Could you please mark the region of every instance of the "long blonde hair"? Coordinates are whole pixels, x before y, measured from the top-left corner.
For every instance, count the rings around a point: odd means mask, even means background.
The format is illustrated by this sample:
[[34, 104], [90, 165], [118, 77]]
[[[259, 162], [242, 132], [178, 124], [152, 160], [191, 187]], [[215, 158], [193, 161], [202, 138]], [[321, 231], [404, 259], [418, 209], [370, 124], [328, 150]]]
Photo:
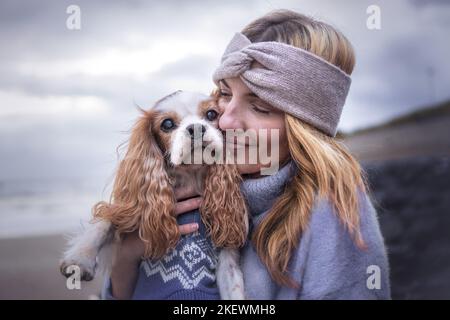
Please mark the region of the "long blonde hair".
[[[322, 133], [313, 127], [286, 113], [285, 120], [288, 143], [291, 157], [299, 169], [298, 173], [265, 217], [252, 234], [252, 241], [259, 256], [274, 280], [281, 285], [296, 287], [300, 285], [289, 276], [288, 263], [294, 249], [298, 246], [301, 235], [306, 229], [310, 220], [313, 207], [317, 198], [325, 198], [331, 202], [339, 219], [361, 249], [365, 247], [359, 228], [358, 190], [367, 191], [364, 175], [359, 164], [339, 141]], [[242, 31], [252, 42], [275, 41], [289, 44], [309, 51], [321, 57], [351, 75], [355, 62], [354, 50], [344, 35], [328, 24], [289, 10], [276, 10], [247, 25]]]

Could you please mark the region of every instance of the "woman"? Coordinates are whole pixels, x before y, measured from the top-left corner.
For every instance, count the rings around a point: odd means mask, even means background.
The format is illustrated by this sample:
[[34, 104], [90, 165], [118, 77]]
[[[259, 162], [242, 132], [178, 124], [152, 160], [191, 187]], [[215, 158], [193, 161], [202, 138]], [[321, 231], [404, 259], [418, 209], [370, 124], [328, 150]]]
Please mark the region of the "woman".
[[[266, 129], [279, 131], [278, 162], [280, 170], [273, 175], [261, 176], [262, 164], [241, 163], [237, 165], [244, 178], [242, 190], [247, 200], [251, 215], [250, 239], [241, 252], [241, 260], [244, 276], [246, 296], [250, 299], [390, 299], [389, 274], [386, 254], [375, 211], [367, 194], [367, 187], [359, 164], [334, 137], [355, 62], [354, 53], [350, 43], [341, 33], [329, 25], [291, 11], [279, 10], [268, 14], [252, 22], [233, 38], [226, 50], [221, 64], [214, 74], [223, 111], [219, 123], [220, 129]], [[123, 280], [123, 274], [135, 274], [143, 249], [142, 243], [134, 233], [125, 238], [111, 274], [111, 294], [117, 298], [131, 297], [135, 281]], [[198, 208], [201, 199], [187, 190], [176, 190], [177, 199], [194, 198], [176, 203], [176, 215]], [[196, 224], [180, 225], [180, 231], [184, 234], [197, 230]]]

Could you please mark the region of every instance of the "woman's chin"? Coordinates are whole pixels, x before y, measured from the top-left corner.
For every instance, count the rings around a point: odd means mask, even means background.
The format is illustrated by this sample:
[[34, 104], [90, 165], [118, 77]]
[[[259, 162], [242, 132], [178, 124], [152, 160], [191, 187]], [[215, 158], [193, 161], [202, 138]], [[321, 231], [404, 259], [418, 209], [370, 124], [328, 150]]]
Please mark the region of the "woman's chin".
[[246, 175], [251, 176], [255, 175], [255, 176], [260, 174], [260, 168], [261, 168], [260, 164], [237, 164], [237, 168], [239, 173], [242, 175]]

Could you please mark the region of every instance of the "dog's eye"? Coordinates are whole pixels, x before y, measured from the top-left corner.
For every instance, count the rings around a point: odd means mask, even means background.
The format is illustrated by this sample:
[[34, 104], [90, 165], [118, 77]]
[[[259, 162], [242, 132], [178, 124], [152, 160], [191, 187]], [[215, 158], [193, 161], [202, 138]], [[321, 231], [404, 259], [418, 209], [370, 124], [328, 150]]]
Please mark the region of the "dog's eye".
[[173, 120], [169, 118], [170, 119], [165, 119], [161, 124], [161, 129], [164, 131], [169, 131], [175, 128], [175, 124]]
[[217, 118], [218, 114], [215, 110], [208, 110], [206, 114], [206, 118], [210, 121], [214, 121]]

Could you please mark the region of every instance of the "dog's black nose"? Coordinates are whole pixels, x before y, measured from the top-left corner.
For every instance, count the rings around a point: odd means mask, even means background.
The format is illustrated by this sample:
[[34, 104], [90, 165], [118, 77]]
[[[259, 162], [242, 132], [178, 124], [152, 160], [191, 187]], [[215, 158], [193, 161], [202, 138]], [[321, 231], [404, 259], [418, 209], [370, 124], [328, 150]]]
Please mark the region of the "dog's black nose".
[[186, 129], [192, 140], [193, 139], [199, 137], [203, 137], [204, 134], [206, 130], [206, 128], [204, 125], [198, 124], [192, 124], [188, 126], [187, 125]]

